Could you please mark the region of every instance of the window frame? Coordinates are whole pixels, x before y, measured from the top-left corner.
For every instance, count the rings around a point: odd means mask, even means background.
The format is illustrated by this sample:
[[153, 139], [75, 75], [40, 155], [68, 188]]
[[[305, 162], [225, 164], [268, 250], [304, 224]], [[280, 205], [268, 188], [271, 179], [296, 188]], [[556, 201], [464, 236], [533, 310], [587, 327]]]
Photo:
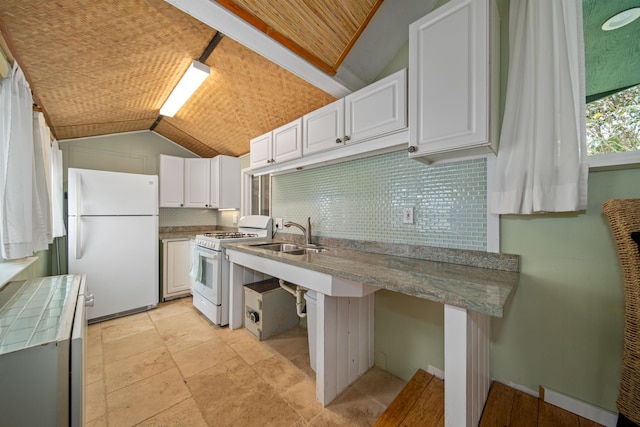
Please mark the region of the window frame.
[[603, 154], [589, 155], [587, 157], [587, 162], [589, 166], [589, 170], [591, 171], [615, 169], [640, 168], [640, 150], [634, 151]]

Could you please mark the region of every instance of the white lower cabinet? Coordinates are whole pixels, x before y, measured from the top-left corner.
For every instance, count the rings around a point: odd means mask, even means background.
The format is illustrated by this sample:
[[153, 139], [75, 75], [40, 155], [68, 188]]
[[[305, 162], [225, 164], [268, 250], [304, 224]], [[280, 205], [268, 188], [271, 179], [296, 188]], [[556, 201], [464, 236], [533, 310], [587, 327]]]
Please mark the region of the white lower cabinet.
[[184, 239], [178, 240], [163, 241], [163, 289], [162, 296], [163, 300], [184, 296], [190, 294], [190, 278], [189, 274], [190, 266], [190, 257], [189, 240]]

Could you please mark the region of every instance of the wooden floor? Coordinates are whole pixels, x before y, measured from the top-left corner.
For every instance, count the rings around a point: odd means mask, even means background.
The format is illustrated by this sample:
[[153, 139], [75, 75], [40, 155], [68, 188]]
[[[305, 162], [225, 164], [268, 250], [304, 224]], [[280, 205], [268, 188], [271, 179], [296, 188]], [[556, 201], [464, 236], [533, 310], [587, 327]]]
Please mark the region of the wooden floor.
[[[526, 427], [531, 426], [564, 427], [592, 427], [601, 425], [571, 413], [537, 398], [497, 382], [493, 381], [481, 420], [480, 427]], [[444, 426], [444, 382], [423, 371], [419, 370], [375, 423], [374, 427], [401, 426]]]

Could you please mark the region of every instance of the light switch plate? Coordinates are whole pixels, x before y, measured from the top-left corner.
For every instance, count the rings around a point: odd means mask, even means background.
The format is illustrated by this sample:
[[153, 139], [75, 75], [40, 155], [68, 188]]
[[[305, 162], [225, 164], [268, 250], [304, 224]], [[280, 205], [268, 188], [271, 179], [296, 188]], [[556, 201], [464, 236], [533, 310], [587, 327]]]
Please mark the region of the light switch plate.
[[404, 207], [403, 210], [403, 223], [406, 224], [413, 224], [414, 222], [413, 216], [414, 212], [414, 208], [412, 207]]
[[232, 217], [233, 223], [233, 224], [237, 224], [238, 222], [238, 214], [233, 214], [233, 219]]

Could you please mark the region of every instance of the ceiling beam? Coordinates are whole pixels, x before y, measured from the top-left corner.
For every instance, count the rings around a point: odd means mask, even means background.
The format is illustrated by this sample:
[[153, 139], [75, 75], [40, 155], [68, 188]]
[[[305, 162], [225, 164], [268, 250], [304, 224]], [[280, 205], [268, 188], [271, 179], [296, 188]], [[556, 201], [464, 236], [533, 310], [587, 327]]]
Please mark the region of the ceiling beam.
[[345, 82], [330, 76], [241, 19], [223, 7], [211, 0], [164, 0], [168, 3], [215, 29], [297, 76], [336, 98], [342, 98], [359, 87], [349, 87]]

